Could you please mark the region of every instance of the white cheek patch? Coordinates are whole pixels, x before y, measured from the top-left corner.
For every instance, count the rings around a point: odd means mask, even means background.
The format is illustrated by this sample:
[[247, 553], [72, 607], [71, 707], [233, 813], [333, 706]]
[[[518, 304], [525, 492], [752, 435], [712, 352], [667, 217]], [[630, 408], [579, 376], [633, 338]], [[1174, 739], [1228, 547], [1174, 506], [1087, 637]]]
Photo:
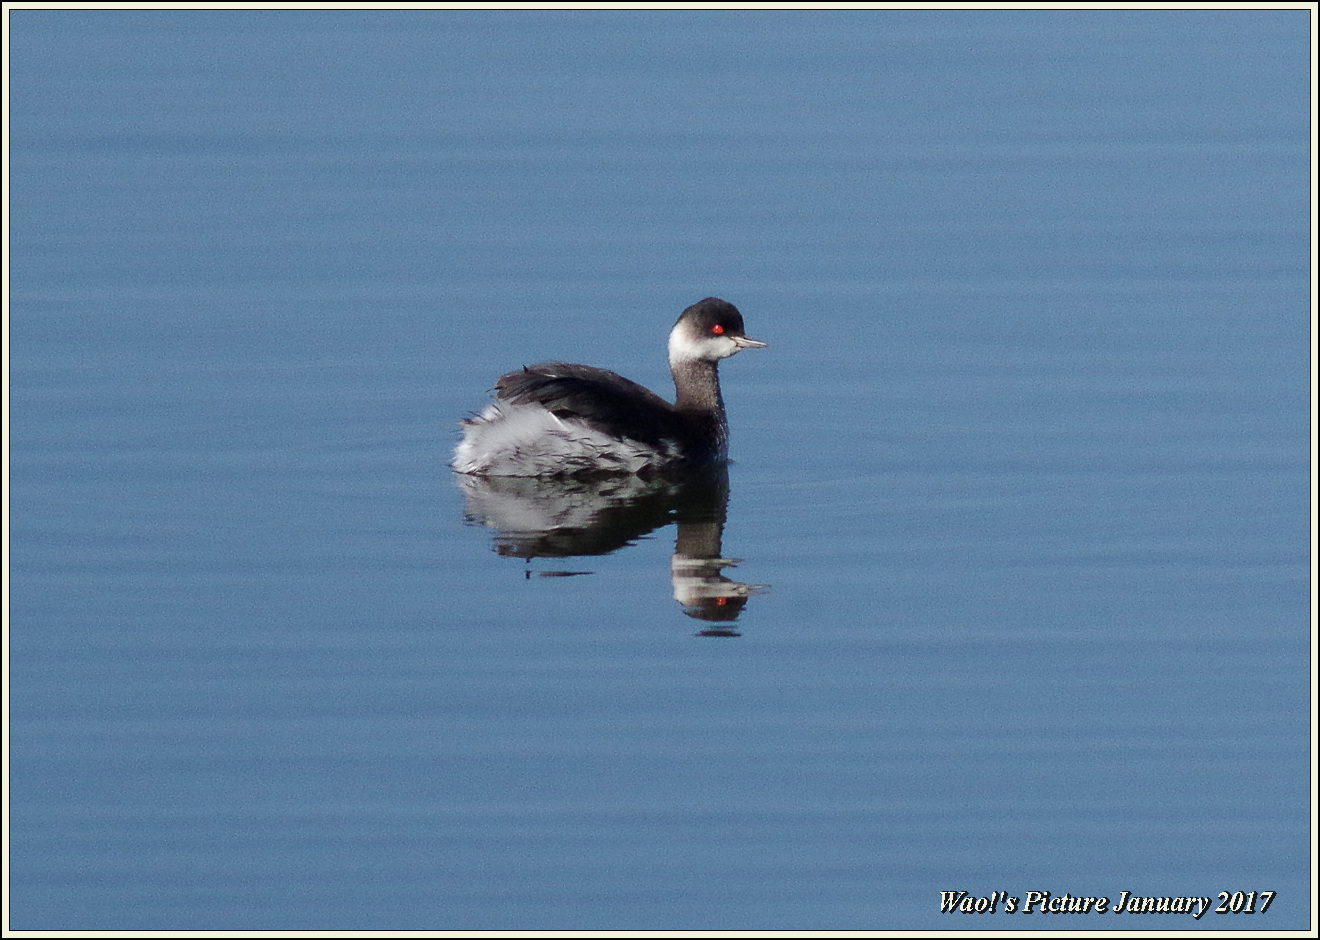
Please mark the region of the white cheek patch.
[[669, 342], [669, 359], [671, 363], [696, 360], [713, 361], [731, 356], [740, 349], [732, 339], [722, 336], [695, 336], [687, 330], [678, 329], [671, 334]]

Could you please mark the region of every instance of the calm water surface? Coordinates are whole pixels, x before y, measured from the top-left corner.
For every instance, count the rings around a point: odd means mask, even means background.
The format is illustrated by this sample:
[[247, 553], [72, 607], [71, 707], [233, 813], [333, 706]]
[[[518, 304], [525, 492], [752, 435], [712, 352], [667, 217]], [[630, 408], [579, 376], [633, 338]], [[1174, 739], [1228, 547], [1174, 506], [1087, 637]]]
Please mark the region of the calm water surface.
[[[11, 486], [12, 926], [16, 929], [1301, 929], [1309, 926], [1308, 289], [1307, 12], [434, 13], [15, 11], [12, 22]], [[466, 488], [445, 469], [461, 417], [480, 407], [496, 375], [524, 363], [561, 358], [609, 367], [668, 394], [664, 337], [681, 308], [712, 293], [736, 303], [767, 348], [723, 364], [736, 461], [726, 478], [647, 492]], [[1265, 914], [941, 915], [940, 891], [1161, 896], [1277, 891]]]

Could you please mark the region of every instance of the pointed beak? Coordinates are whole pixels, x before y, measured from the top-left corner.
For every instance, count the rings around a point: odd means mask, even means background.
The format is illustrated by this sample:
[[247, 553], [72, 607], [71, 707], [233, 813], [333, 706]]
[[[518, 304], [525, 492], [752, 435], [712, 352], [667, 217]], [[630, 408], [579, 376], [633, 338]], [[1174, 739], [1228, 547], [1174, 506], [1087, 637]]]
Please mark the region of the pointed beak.
[[739, 348], [766, 348], [769, 344], [758, 341], [745, 336], [733, 336], [732, 339]]

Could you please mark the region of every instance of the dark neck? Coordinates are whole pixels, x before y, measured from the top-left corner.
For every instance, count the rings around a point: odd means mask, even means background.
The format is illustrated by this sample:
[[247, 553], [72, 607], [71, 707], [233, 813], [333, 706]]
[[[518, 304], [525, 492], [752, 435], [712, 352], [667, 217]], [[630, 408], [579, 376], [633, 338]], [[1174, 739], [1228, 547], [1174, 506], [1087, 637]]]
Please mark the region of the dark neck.
[[701, 360], [681, 360], [671, 364], [676, 390], [676, 408], [688, 412], [703, 412], [716, 415], [723, 421], [725, 411], [715, 363]]
[[676, 390], [675, 410], [687, 417], [685, 433], [691, 436], [689, 456], [697, 463], [720, 463], [727, 459], [728, 426], [715, 363], [699, 360], [682, 360], [671, 364]]

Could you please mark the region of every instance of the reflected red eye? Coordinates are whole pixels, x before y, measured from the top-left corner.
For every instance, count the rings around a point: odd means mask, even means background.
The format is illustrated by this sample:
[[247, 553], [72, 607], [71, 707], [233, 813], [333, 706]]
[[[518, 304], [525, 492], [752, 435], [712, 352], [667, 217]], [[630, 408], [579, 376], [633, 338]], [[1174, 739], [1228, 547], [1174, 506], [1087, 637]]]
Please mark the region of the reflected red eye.
[[716, 324], [711, 328], [711, 332], [716, 335], [722, 335], [725, 331], [723, 325]]

